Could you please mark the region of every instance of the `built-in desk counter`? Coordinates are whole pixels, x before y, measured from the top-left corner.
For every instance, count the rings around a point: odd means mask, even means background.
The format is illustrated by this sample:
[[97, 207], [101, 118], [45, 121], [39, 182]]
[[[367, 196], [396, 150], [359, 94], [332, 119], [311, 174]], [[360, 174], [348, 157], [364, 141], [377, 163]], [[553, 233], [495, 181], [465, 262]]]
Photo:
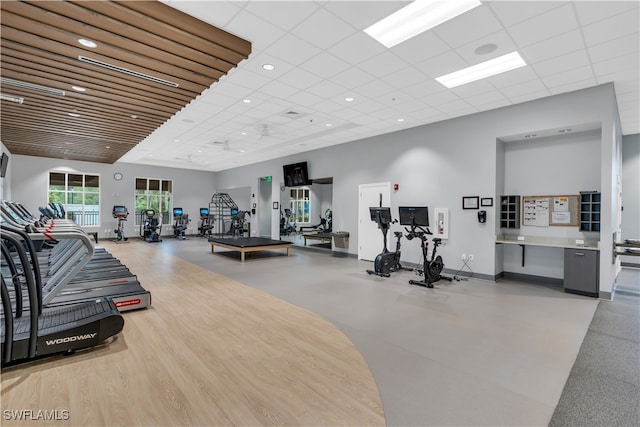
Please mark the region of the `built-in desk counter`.
[[598, 297], [599, 287], [599, 256], [600, 246], [598, 240], [559, 238], [536, 236], [502, 235], [497, 235], [495, 244], [505, 244], [520, 245], [522, 249], [522, 266], [525, 267], [525, 246], [564, 248], [564, 272], [563, 285], [565, 292], [575, 293], [588, 296]]

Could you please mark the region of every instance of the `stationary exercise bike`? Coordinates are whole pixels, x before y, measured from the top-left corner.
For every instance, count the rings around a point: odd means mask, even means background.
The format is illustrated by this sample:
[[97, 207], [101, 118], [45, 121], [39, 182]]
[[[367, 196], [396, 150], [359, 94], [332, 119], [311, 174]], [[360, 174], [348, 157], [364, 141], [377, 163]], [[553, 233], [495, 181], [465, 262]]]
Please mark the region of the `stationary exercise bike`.
[[[441, 255], [436, 255], [437, 247], [441, 245], [442, 238], [433, 238], [433, 242], [434, 246], [430, 261], [428, 258], [428, 236], [432, 234], [428, 227], [429, 226], [428, 211], [428, 207], [399, 207], [401, 225], [405, 225], [406, 235], [407, 241], [417, 237], [421, 242], [421, 246], [423, 258], [422, 270], [418, 269], [417, 271], [419, 275], [423, 275], [424, 280], [409, 280], [410, 284], [433, 288], [436, 281], [443, 280], [452, 281], [452, 278], [441, 275], [444, 265]], [[407, 225], [411, 227], [410, 230], [406, 228]]]
[[387, 234], [391, 224], [396, 223], [398, 220], [391, 220], [390, 207], [370, 207], [371, 220], [377, 223], [383, 234], [383, 251], [377, 255], [374, 261], [374, 270], [367, 270], [367, 274], [374, 274], [383, 277], [390, 277], [390, 273], [401, 270], [412, 270], [401, 266], [400, 262], [401, 253], [400, 250], [400, 242], [403, 232], [394, 232], [394, 235], [397, 239], [395, 252], [390, 252], [387, 247]]
[[128, 213], [129, 215], [127, 208], [124, 206], [119, 206], [117, 205], [113, 207], [112, 214], [114, 219], [115, 218], [118, 220], [117, 227], [114, 231], [116, 234], [116, 243], [127, 242], [128, 238], [124, 236], [124, 222], [127, 221]]
[[213, 215], [210, 214], [208, 208], [200, 208], [200, 218], [198, 230], [200, 236], [211, 237], [212, 231], [214, 227], [213, 222]]

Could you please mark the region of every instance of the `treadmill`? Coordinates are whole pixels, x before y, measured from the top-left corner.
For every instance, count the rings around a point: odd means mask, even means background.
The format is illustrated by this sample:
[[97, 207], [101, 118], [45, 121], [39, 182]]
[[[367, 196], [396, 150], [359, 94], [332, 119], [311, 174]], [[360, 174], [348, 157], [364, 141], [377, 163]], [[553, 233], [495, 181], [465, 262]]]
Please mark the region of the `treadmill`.
[[[95, 346], [120, 333], [124, 325], [124, 319], [112, 300], [106, 298], [55, 309], [44, 309], [42, 302], [42, 285], [35, 247], [27, 233], [8, 230], [3, 227], [0, 244], [3, 255], [12, 274], [10, 281], [13, 285], [13, 298], [8, 288], [4, 273], [0, 275], [0, 289], [2, 330], [0, 335], [0, 351], [2, 366], [30, 360], [43, 356], [61, 353], [71, 353], [77, 350]], [[23, 306], [22, 297], [28, 300], [28, 313]], [[26, 286], [27, 296], [21, 293]]]
[[[135, 275], [117, 259], [103, 249], [96, 254], [93, 242], [86, 233], [76, 225], [71, 226], [65, 223], [58, 232], [54, 224], [45, 230], [28, 227], [31, 232], [29, 234], [33, 242], [55, 241], [51, 248], [40, 251], [37, 257], [39, 261], [43, 284], [42, 288], [43, 304], [48, 307], [67, 305], [109, 296], [121, 311], [126, 311], [144, 308], [151, 305], [151, 293], [143, 288]], [[30, 221], [24, 217], [23, 212], [18, 212], [15, 204], [9, 205], [3, 201], [2, 218], [4, 227], [15, 231], [22, 230], [22, 225]], [[72, 264], [64, 264], [69, 260], [75, 260]], [[59, 268], [64, 265], [64, 269]]]

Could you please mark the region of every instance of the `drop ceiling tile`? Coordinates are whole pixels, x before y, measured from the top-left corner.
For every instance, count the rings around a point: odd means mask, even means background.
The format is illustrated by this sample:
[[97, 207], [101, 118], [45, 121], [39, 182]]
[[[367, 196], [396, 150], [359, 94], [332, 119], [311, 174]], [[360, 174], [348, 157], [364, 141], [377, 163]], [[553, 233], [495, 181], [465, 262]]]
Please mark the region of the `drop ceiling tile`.
[[326, 49], [339, 42], [356, 32], [356, 29], [346, 22], [324, 9], [320, 9], [306, 19], [299, 25], [289, 32], [322, 49]]
[[454, 48], [462, 46], [475, 40], [496, 32], [502, 30], [502, 26], [491, 11], [486, 4], [475, 8], [436, 27], [432, 30], [443, 40], [450, 46]]
[[[297, 25], [300, 21], [305, 19], [318, 11], [319, 5], [314, 2], [302, 1], [248, 1], [245, 7], [245, 10], [272, 24], [277, 26], [286, 31], [290, 30]], [[208, 2], [214, 7], [218, 2]]]
[[477, 95], [467, 96], [464, 98], [466, 102], [475, 107], [477, 107], [489, 104], [498, 102], [505, 103], [510, 103], [508, 99], [499, 91], [493, 90], [494, 91], [484, 93]]
[[444, 90], [446, 91], [439, 92], [428, 96], [424, 98], [424, 102], [428, 105], [437, 109], [441, 105], [455, 101], [461, 99], [457, 95], [449, 90]]
[[512, 102], [514, 104], [522, 103], [530, 101], [549, 96], [550, 92], [546, 89], [541, 90], [527, 93], [523, 92], [513, 96], [509, 96], [509, 98]]
[[324, 6], [326, 10], [348, 22], [356, 28], [363, 29], [393, 13], [409, 3], [405, 1], [327, 1]]
[[[239, 64], [242, 68], [252, 72], [257, 73], [271, 80], [277, 79], [291, 70], [296, 67], [283, 59], [276, 58], [271, 55], [261, 52], [253, 52], [248, 59]], [[265, 64], [270, 64], [275, 66], [275, 69], [270, 71], [265, 70], [261, 67]]]
[[496, 75], [488, 78], [487, 81], [491, 83], [495, 87], [499, 89], [505, 87], [507, 87], [538, 79], [538, 77], [535, 73], [531, 67], [527, 66], [518, 69]]
[[376, 80], [357, 87], [352, 91], [355, 93], [369, 99], [376, 99], [381, 97], [384, 95], [395, 91], [395, 88], [392, 86], [379, 80]]
[[301, 68], [297, 67], [290, 71], [281, 77], [280, 81], [302, 90], [306, 89], [307, 87], [312, 86], [318, 83], [323, 80], [322, 78]]
[[251, 41], [253, 50], [263, 50], [284, 35], [285, 31], [254, 15], [245, 11], [241, 11], [231, 19], [224, 29], [229, 32], [238, 35], [246, 40]]
[[463, 111], [468, 111], [471, 109], [475, 110], [470, 104], [463, 100], [459, 99], [454, 101], [446, 103], [441, 104], [434, 108], [443, 113], [448, 114], [455, 113]]
[[405, 92], [416, 97], [421, 98], [429, 96], [444, 91], [449, 91], [443, 85], [436, 81], [431, 78], [427, 78], [419, 83], [403, 88]]
[[[500, 89], [501, 92], [508, 98], [514, 102], [522, 102], [520, 101], [516, 101], [516, 99], [520, 99], [526, 95], [530, 95], [534, 94], [539, 97], [548, 96], [550, 93], [540, 80], [533, 81]], [[545, 95], [540, 95], [544, 93]]]
[[359, 64], [359, 68], [377, 77], [381, 77], [389, 75], [408, 67], [408, 64], [389, 51], [387, 51]]
[[286, 34], [275, 43], [266, 48], [262, 53], [265, 55], [269, 55], [292, 64], [299, 64], [308, 60], [321, 52], [321, 49], [307, 42], [292, 34]]
[[409, 63], [414, 63], [423, 61], [427, 59], [432, 58], [450, 50], [450, 46], [445, 43], [434, 31], [426, 31], [391, 48], [391, 51], [400, 58]]
[[582, 25], [586, 25], [623, 13], [634, 14], [639, 14], [639, 3], [636, 1], [579, 1], [574, 2], [578, 17], [579, 20]]
[[426, 75], [435, 78], [467, 67], [470, 65], [454, 51], [449, 51], [445, 53], [418, 63], [413, 66]]
[[[592, 69], [590, 65], [563, 72], [550, 75], [542, 78], [543, 83], [550, 89], [557, 88], [569, 85], [575, 82], [590, 82], [591, 87], [596, 84]], [[587, 86], [581, 85], [583, 87]]]
[[597, 76], [601, 76], [618, 72], [620, 70], [628, 70], [633, 72], [635, 69], [635, 76], [638, 77], [639, 63], [640, 59], [638, 51], [634, 53], [625, 55], [593, 64], [593, 69]]
[[336, 116], [340, 117], [346, 120], [350, 120], [355, 117], [361, 116], [362, 112], [356, 109], [352, 108], [343, 108], [335, 112]]
[[301, 106], [305, 109], [307, 109], [313, 105], [324, 100], [324, 98], [316, 95], [304, 90], [302, 90], [295, 94], [288, 97], [287, 99], [293, 103]]
[[259, 88], [260, 92], [268, 95], [282, 99], [286, 98], [298, 92], [300, 90], [288, 84], [283, 83], [279, 80], [275, 80]]
[[592, 61], [596, 63], [611, 59], [628, 54], [635, 53], [640, 51], [640, 36], [637, 32], [614, 40], [589, 47], [587, 50]]
[[595, 78], [591, 78], [581, 81], [575, 81], [568, 83], [564, 85], [549, 88], [550, 93], [553, 95], [570, 92], [590, 87], [594, 86], [595, 82]]
[[537, 43], [535, 43], [521, 49], [520, 52], [526, 63], [535, 63], [554, 58], [585, 48], [585, 45], [580, 30], [573, 30]]
[[162, 1], [174, 8], [193, 16], [197, 16], [201, 20], [218, 27], [225, 27], [231, 19], [242, 9], [242, 2], [217, 2], [214, 4], [207, 2], [200, 1], [178, 0], [166, 1]]
[[538, 75], [542, 77], [573, 69], [579, 68], [589, 64], [589, 59], [586, 50], [580, 50], [562, 56], [532, 64], [532, 66]]
[[307, 91], [317, 96], [327, 99], [335, 97], [345, 92], [346, 88], [338, 85], [328, 80], [324, 80], [319, 83], [308, 88]]
[[[227, 76], [224, 81], [230, 82], [234, 84], [252, 89], [258, 88], [272, 80], [265, 74], [264, 70], [262, 73], [258, 72], [252, 71], [243, 67], [242, 62], [239, 67], [234, 70], [234, 73]], [[213, 87], [217, 86], [216, 82]]]
[[578, 25], [571, 3], [554, 9], [508, 28], [508, 32], [520, 48], [533, 44], [576, 29]]
[[300, 68], [326, 79], [332, 76], [350, 68], [350, 65], [331, 54], [326, 52], [322, 52], [309, 60], [301, 64]]
[[343, 105], [340, 104], [331, 100], [323, 100], [313, 105], [313, 107], [317, 112], [332, 115], [343, 108]]
[[342, 86], [346, 88], [352, 88], [374, 81], [375, 77], [368, 73], [358, 68], [349, 68], [331, 77], [331, 81]]
[[386, 47], [376, 41], [365, 33], [360, 32], [352, 34], [353, 35], [331, 47], [330, 52], [351, 65], [356, 65], [366, 60], [381, 54], [387, 51]]
[[608, 18], [583, 27], [584, 38], [588, 46], [594, 45], [619, 38], [626, 35], [637, 33], [640, 25], [640, 17], [638, 13], [625, 13]]
[[566, 1], [494, 1], [486, 4], [493, 10], [499, 20], [504, 26], [509, 27], [542, 14], [545, 12], [566, 4]]
[[[633, 71], [628, 71], [624, 74], [619, 76], [620, 80], [615, 82], [615, 91], [618, 96], [625, 95], [640, 96], [640, 79], [633, 77]], [[637, 78], [637, 72], [636, 75]]]
[[422, 72], [415, 68], [407, 65], [407, 66], [382, 78], [382, 80], [395, 88], [402, 89], [424, 82], [426, 80], [433, 80], [429, 77], [424, 75]]
[[513, 104], [511, 101], [505, 98], [505, 99], [501, 100], [497, 100], [490, 102], [476, 105], [472, 105], [480, 112], [481, 111], [487, 111], [500, 108], [507, 106], [509, 106]]

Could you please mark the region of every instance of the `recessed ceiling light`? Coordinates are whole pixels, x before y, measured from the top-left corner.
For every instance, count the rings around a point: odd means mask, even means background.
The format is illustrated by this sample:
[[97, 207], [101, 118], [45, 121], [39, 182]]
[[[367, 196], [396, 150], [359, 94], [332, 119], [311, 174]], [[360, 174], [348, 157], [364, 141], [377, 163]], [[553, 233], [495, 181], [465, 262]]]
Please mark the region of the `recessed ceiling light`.
[[325, 125], [326, 127], [330, 127], [333, 125], [330, 123], [326, 123]]
[[24, 102], [24, 98], [13, 95], [5, 94], [0, 93], [0, 99], [16, 103], [21, 104]]
[[243, 149], [240, 149], [239, 152], [241, 153], [243, 153], [247, 150]]
[[526, 64], [517, 51], [510, 53], [475, 65], [449, 74], [438, 77], [436, 80], [448, 88], [452, 88], [495, 75], [525, 66]]
[[105, 146], [106, 149], [110, 149], [112, 147], [108, 146]]
[[275, 66], [271, 64], [264, 64], [263, 63], [262, 68], [267, 71], [271, 71], [275, 69]]
[[444, 1], [438, 0], [417, 0], [367, 28], [364, 31], [379, 42], [389, 48], [432, 28], [482, 4], [477, 0]]
[[84, 92], [88, 89], [82, 87], [76, 86], [72, 86], [72, 89], [79, 92]]
[[80, 114], [76, 113], [68, 113], [69, 116], [76, 117], [80, 117]]
[[353, 102], [354, 100], [354, 98], [352, 97], [346, 97], [345, 100], [347, 102]]
[[250, 100], [252, 99], [243, 99], [243, 102], [248, 104], [249, 103], [253, 102]]
[[246, 137], [247, 133], [248, 132], [241, 132], [241, 135], [245, 135]]
[[130, 115], [130, 118], [135, 119], [137, 119], [137, 115]]
[[404, 122], [405, 119], [401, 118], [397, 119], [397, 122]]
[[561, 133], [565, 133], [570, 132], [573, 130], [569, 128], [564, 128], [566, 129], [561, 129], [557, 132]]
[[96, 48], [98, 44], [93, 41], [87, 39], [81, 38], [77, 41], [82, 45], [89, 48]]
[[174, 139], [175, 144], [176, 143], [180, 142], [180, 140], [178, 139]]

